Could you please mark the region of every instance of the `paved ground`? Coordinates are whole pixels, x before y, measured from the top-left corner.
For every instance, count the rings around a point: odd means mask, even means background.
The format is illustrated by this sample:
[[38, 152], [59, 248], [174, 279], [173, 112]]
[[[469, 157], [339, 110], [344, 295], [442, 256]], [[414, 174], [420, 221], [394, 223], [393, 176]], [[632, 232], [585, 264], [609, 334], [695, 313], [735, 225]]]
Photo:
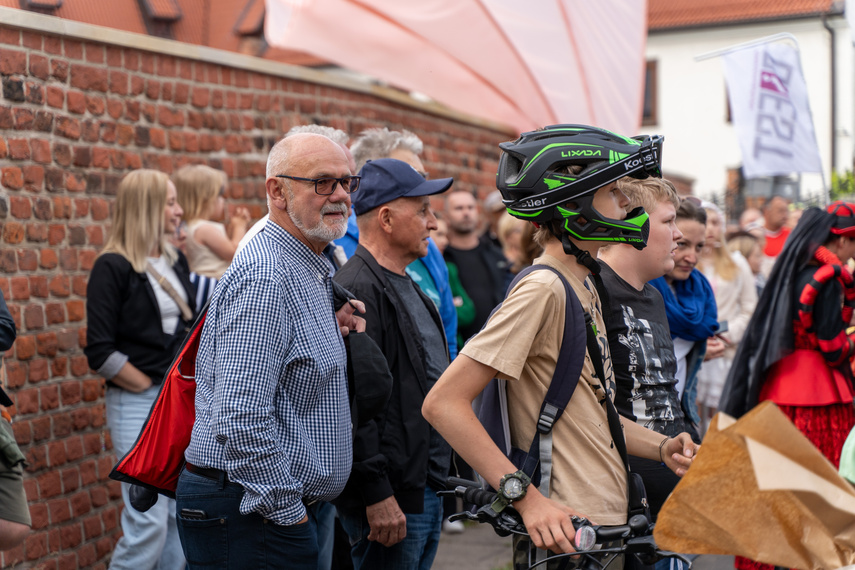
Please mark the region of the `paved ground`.
[[[438, 552], [432, 570], [510, 570], [511, 537], [502, 538], [497, 536], [486, 523], [467, 527], [464, 533], [455, 535], [443, 533]], [[698, 556], [693, 564], [692, 570], [733, 570], [733, 556]]]

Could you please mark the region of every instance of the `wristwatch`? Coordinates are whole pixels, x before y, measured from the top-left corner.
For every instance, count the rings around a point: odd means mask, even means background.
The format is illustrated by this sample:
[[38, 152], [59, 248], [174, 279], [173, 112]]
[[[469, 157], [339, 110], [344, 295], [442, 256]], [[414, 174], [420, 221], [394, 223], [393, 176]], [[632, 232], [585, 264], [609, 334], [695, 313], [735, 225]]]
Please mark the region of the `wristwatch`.
[[527, 488], [531, 482], [530, 477], [520, 470], [514, 473], [504, 475], [501, 479], [499, 485], [496, 498], [491, 507], [494, 512], [498, 513], [505, 509], [508, 505], [515, 501], [522, 499], [527, 494]]

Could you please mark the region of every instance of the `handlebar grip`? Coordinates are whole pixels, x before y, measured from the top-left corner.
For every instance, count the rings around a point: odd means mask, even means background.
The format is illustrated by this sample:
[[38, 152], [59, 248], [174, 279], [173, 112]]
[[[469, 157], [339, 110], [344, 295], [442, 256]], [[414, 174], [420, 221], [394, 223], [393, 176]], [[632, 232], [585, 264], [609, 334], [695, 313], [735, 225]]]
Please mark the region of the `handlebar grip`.
[[464, 501], [471, 503], [479, 507], [491, 504], [496, 500], [496, 493], [482, 489], [470, 487], [458, 486], [455, 490], [455, 494], [463, 498]]

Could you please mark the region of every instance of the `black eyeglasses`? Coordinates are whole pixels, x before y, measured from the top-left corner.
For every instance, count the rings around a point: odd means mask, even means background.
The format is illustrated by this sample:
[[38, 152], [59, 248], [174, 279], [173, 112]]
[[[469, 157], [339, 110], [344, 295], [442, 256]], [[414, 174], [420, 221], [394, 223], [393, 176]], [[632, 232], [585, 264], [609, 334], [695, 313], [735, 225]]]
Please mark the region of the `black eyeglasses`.
[[361, 178], [360, 176], [347, 176], [339, 178], [332, 177], [310, 178], [299, 177], [284, 175], [274, 175], [277, 177], [300, 181], [314, 184], [314, 190], [316, 194], [324, 196], [331, 195], [335, 192], [337, 185], [341, 184], [342, 189], [349, 194], [353, 193], [358, 189]]

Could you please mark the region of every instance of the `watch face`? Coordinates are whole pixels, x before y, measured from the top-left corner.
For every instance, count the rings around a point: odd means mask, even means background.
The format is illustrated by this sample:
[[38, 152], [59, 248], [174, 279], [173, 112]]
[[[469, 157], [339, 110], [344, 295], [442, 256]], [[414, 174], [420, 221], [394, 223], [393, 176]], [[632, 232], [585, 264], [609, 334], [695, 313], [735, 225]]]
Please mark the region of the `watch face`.
[[504, 494], [510, 499], [516, 499], [520, 497], [523, 492], [523, 487], [522, 482], [519, 478], [513, 477], [507, 480], [504, 484], [503, 489]]

